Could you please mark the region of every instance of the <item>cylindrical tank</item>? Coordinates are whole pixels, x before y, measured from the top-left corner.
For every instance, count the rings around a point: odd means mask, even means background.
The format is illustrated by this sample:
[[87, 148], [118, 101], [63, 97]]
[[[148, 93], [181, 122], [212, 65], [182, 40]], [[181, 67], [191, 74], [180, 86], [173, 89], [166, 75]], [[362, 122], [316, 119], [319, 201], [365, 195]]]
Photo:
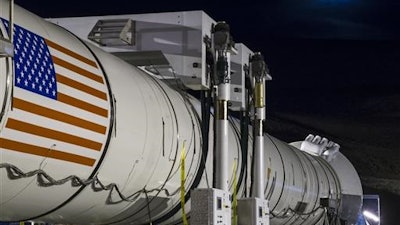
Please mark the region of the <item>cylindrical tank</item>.
[[[14, 15], [15, 22], [14, 59], [0, 57], [0, 195], [0, 221], [24, 221], [28, 220], [70, 224], [145, 224], [151, 221], [156, 224], [170, 224], [180, 220], [180, 192], [185, 190], [186, 210], [190, 212], [190, 189], [213, 186], [213, 130], [211, 125], [209, 152], [202, 151], [202, 145], [206, 144], [202, 138], [200, 105], [197, 100], [94, 46], [79, 39], [69, 32], [34, 15], [16, 5]], [[335, 167], [320, 157], [307, 154], [294, 147], [267, 135], [264, 142], [265, 178], [265, 195], [269, 202], [271, 213], [271, 224], [318, 224], [324, 212], [320, 206], [320, 198], [330, 199], [332, 208], [339, 211], [341, 217], [351, 221], [355, 219], [353, 213], [360, 208], [361, 186], [356, 171], [345, 158]], [[251, 180], [245, 161], [252, 162], [251, 149], [246, 159], [242, 159], [237, 120], [231, 118], [229, 128], [229, 155], [230, 181], [229, 188], [233, 191], [233, 177], [246, 174], [239, 186], [238, 197], [243, 197], [250, 190]], [[0, 37], [7, 38], [9, 22], [8, 1], [0, 0]], [[182, 150], [185, 152], [185, 184], [181, 185], [182, 180], [180, 163]], [[350, 195], [356, 197], [354, 202], [342, 198]], [[338, 174], [336, 167], [347, 168]], [[350, 187], [342, 182], [351, 182]]]

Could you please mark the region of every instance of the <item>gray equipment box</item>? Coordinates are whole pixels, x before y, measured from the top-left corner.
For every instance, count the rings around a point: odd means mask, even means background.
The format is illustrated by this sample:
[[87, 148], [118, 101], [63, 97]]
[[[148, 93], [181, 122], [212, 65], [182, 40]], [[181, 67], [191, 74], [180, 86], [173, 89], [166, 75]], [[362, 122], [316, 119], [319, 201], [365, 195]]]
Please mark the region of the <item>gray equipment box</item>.
[[231, 225], [231, 208], [230, 193], [222, 190], [215, 189], [209, 188], [211, 189], [196, 189], [192, 191], [191, 196], [191, 206], [190, 225]]
[[245, 198], [243, 199], [238, 199], [237, 211], [238, 219], [238, 225], [269, 225], [269, 211], [268, 202], [267, 200], [263, 200], [259, 198]]

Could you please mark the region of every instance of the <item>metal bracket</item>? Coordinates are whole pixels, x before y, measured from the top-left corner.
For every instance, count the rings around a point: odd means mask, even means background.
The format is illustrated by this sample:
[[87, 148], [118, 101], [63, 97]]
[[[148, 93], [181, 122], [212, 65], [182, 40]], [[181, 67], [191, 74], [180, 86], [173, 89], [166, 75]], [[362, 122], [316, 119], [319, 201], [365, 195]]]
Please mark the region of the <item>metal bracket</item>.
[[14, 55], [14, 47], [10, 41], [0, 38], [0, 57], [13, 57]]
[[88, 39], [102, 46], [116, 46], [135, 45], [135, 21], [128, 19], [106, 19], [102, 20], [98, 20], [97, 22], [88, 35]]

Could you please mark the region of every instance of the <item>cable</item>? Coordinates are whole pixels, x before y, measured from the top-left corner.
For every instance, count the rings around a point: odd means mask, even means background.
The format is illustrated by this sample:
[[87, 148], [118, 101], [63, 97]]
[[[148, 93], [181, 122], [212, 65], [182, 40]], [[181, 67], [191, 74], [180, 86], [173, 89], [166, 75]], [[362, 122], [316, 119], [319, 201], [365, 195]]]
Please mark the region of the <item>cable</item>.
[[180, 193], [182, 216], [183, 223], [184, 225], [188, 225], [188, 222], [185, 210], [185, 180], [186, 182], [185, 173], [185, 140], [183, 143], [181, 155], [181, 184]]
[[232, 217], [232, 225], [237, 225], [237, 190], [237, 178], [236, 174], [237, 166], [237, 161], [236, 159], [234, 160], [233, 171], [234, 176], [233, 181], [234, 179], [233, 184], [234, 189], [232, 197], [232, 212], [233, 210]]
[[[304, 216], [308, 216], [316, 212], [321, 209], [324, 209], [325, 211], [325, 208], [321, 206], [318, 207], [311, 211], [306, 213], [302, 213], [298, 212], [295, 210], [291, 208], [289, 208], [284, 211], [283, 214], [284, 215], [280, 215], [274, 214], [271, 210], [270, 214], [271, 214], [273, 218], [287, 218], [288, 216], [286, 215], [289, 211], [295, 214], [296, 215]], [[283, 212], [279, 212], [279, 214], [280, 214]]]
[[[6, 168], [8, 178], [12, 180], [31, 177], [36, 176], [38, 185], [42, 187], [48, 187], [58, 185], [62, 185], [70, 181], [72, 186], [74, 187], [91, 185], [94, 191], [109, 191], [109, 194], [106, 200], [106, 204], [115, 204], [123, 201], [130, 202], [134, 202], [138, 198], [140, 194], [145, 193], [145, 194], [157, 191], [159, 192], [164, 191], [167, 196], [169, 196], [169, 193], [167, 189], [155, 189], [147, 190], [143, 189], [127, 197], [121, 193], [116, 183], [111, 183], [107, 185], [102, 184], [102, 182], [98, 179], [97, 174], [94, 178], [85, 180], [78, 177], [79, 176], [72, 175], [62, 179], [56, 180], [49, 175], [44, 171], [40, 169], [34, 170], [26, 173], [21, 170], [17, 167], [11, 164], [7, 163], [1, 163], [0, 168]], [[120, 198], [120, 200], [116, 201], [111, 199], [112, 193], [115, 190]]]
[[[210, 117], [211, 111], [210, 113], [211, 103], [211, 95], [210, 97], [211, 92], [209, 91], [201, 91], [201, 118], [202, 138], [202, 154], [207, 155], [209, 150], [209, 133], [210, 121]], [[208, 189], [209, 187], [210, 189], [210, 184], [209, 182], [207, 170], [203, 170], [205, 171], [205, 176]], [[202, 157], [203, 162], [202, 160], [203, 165], [206, 165], [206, 159]]]
[[152, 225], [152, 220], [150, 206], [149, 198], [146, 190], [144, 189], [143, 188], [146, 198], [148, 212], [149, 220], [150, 225]]

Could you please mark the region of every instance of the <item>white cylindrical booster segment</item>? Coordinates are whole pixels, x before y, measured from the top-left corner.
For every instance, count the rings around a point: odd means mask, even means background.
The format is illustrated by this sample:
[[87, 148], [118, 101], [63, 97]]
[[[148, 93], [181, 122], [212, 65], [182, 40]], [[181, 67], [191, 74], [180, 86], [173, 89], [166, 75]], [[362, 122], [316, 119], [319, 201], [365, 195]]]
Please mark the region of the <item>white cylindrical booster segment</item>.
[[[119, 197], [117, 192], [113, 192], [113, 198], [119, 200], [118, 204], [109, 204], [105, 206], [101, 200], [95, 205], [87, 205], [89, 210], [83, 210], [82, 206], [94, 198], [107, 199], [108, 192], [96, 193], [89, 189], [85, 189], [80, 198], [65, 207], [65, 212], [61, 209], [59, 214], [63, 215], [79, 208], [88, 222], [96, 219], [100, 223], [132, 223], [139, 224], [157, 220], [161, 216], [180, 204], [180, 192], [182, 187], [187, 193], [196, 179], [201, 176], [200, 163], [202, 159], [200, 129], [199, 121], [189, 101], [177, 92], [166, 85], [118, 59], [100, 51], [96, 48], [92, 48], [99, 60], [108, 63], [103, 65], [105, 72], [109, 74], [110, 84], [113, 88], [113, 94], [116, 100], [116, 129], [111, 141], [108, 155], [105, 159], [102, 167], [99, 171], [99, 179], [108, 183], [119, 183], [121, 193], [130, 198], [125, 201]], [[184, 188], [180, 184], [181, 180], [180, 161], [184, 142], [185, 146], [186, 182]], [[96, 212], [105, 211], [100, 220]]]
[[[39, 95], [32, 87], [41, 70], [31, 72], [32, 80], [25, 76], [31, 88], [15, 85], [13, 95], [5, 94], [7, 73], [5, 69], [5, 60], [0, 58], [0, 99], [0, 105], [6, 105], [0, 124], [0, 221], [18, 221], [30, 219], [52, 223], [83, 224], [170, 224], [180, 218], [181, 191], [185, 191], [186, 211], [190, 210], [189, 189], [211, 187], [214, 156], [212, 152], [214, 129], [210, 126], [209, 152], [203, 152], [199, 111], [199, 102], [136, 68], [88, 43], [83, 42], [67, 31], [15, 6], [15, 24], [17, 33], [24, 32], [24, 39], [19, 39], [25, 46], [29, 35], [51, 56], [51, 63], [37, 56], [31, 60], [54, 68], [54, 81], [57, 86], [57, 98]], [[233, 190], [233, 178], [242, 173], [250, 174], [250, 163], [254, 157], [263, 159], [264, 165], [258, 166], [265, 183], [258, 185], [270, 204], [271, 224], [317, 224], [323, 212], [320, 206], [320, 198], [329, 198], [334, 209], [341, 207], [341, 213], [354, 217], [353, 213], [359, 206], [360, 185], [356, 182], [350, 186], [340, 184], [360, 179], [349, 162], [341, 158], [331, 166], [322, 158], [304, 153], [296, 148], [267, 135], [263, 139], [255, 137], [255, 145], [264, 150], [264, 155], [248, 155], [247, 172], [241, 157], [238, 126], [239, 121], [227, 118], [227, 101], [222, 104], [225, 111], [223, 121], [215, 118], [218, 125], [215, 131], [228, 138], [220, 147], [226, 150], [218, 157], [224, 160], [225, 170], [221, 187]], [[245, 189], [248, 194], [252, 179], [249, 174], [240, 184], [239, 197], [244, 197]], [[181, 171], [180, 160], [185, 142], [185, 184], [181, 186]], [[8, 15], [3, 9], [8, 6], [8, 1], [0, 0], [0, 15], [3, 25]], [[15, 67], [22, 56], [22, 52], [17, 52]], [[21, 78], [23, 70], [16, 70], [16, 78]], [[10, 106], [12, 99], [15, 104], [12, 111]], [[238, 168], [232, 169], [236, 159]], [[27, 62], [22, 59], [22, 69]], [[251, 137], [248, 146], [253, 146]], [[350, 170], [348, 177], [342, 177]], [[346, 200], [340, 199], [344, 193]]]
[[[18, 221], [30, 219], [41, 221], [83, 224], [96, 223], [126, 222], [133, 221], [138, 223], [156, 219], [170, 210], [180, 203], [181, 178], [180, 173], [180, 155], [185, 141], [186, 181], [184, 187], [186, 194], [195, 182], [200, 179], [203, 171], [199, 168], [202, 157], [199, 121], [189, 101], [179, 93], [121, 60], [81, 41], [63, 29], [47, 22], [16, 6], [15, 22], [17, 30], [25, 39], [15, 39], [24, 45], [30, 40], [47, 47], [52, 58], [52, 66], [55, 70], [58, 92], [75, 99], [68, 104], [61, 102], [62, 98], [54, 99], [46, 98], [27, 88], [15, 87], [14, 99], [18, 98], [20, 104], [15, 106], [14, 110], [7, 106], [5, 116], [1, 121], [0, 138], [1, 169], [0, 167], [1, 189], [6, 191], [0, 193], [0, 221]], [[35, 85], [35, 74], [39, 80], [40, 65], [38, 71], [33, 71], [31, 87]], [[32, 55], [32, 61], [43, 63], [43, 59]], [[2, 66], [0, 76], [4, 80], [7, 74]], [[16, 60], [15, 65], [22, 67], [29, 62], [24, 60], [22, 65]], [[0, 14], [3, 25], [8, 15]], [[92, 145], [86, 145], [88, 138], [93, 138]], [[22, 49], [16, 59], [23, 59]], [[103, 115], [95, 114], [96, 110], [107, 113]], [[11, 98], [1, 104], [10, 104]], [[6, 2], [1, 0], [2, 9]], [[32, 128], [39, 128], [28, 130], [25, 125]], [[15, 75], [21, 76], [22, 70]]]

